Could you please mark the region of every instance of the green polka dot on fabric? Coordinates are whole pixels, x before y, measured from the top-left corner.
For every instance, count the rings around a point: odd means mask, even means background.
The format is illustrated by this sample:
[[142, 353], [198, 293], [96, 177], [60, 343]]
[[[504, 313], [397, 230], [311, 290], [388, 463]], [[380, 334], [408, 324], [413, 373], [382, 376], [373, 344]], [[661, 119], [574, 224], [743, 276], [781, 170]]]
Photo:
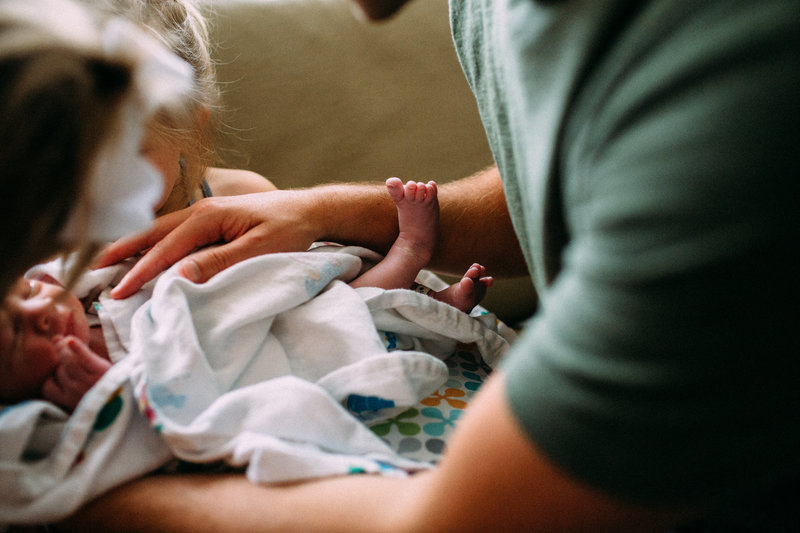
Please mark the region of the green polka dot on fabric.
[[122, 389], [117, 389], [114, 395], [106, 403], [100, 411], [93, 426], [93, 430], [98, 431], [106, 430], [118, 417], [123, 407], [123, 400], [120, 393]]
[[414, 460], [436, 463], [444, 452], [448, 440], [474, 393], [486, 379], [491, 371], [489, 367], [482, 363], [476, 349], [473, 351], [459, 350], [445, 361], [450, 371], [450, 378], [443, 386], [416, 405], [391, 418], [373, 422], [369, 425], [373, 432], [380, 437], [401, 456]]

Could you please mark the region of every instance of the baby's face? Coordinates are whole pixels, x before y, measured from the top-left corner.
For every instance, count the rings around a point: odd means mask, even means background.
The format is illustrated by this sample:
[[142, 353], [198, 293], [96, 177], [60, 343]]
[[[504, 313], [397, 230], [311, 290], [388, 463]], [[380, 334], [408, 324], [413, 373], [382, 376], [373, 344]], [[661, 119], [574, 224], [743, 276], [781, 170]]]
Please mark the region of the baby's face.
[[21, 279], [11, 287], [0, 308], [0, 403], [13, 403], [25, 399], [41, 397], [41, 387], [56, 369], [58, 362], [56, 341], [70, 334], [87, 344], [89, 339], [89, 326], [81, 302], [55, 282]]

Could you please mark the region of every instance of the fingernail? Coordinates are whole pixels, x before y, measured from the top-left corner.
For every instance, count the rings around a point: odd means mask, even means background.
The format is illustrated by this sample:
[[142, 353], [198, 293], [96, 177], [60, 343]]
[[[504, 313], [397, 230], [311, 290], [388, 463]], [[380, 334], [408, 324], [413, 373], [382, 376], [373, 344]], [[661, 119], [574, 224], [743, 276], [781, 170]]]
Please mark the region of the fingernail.
[[187, 260], [182, 263], [181, 267], [182, 273], [186, 278], [193, 282], [197, 283], [201, 282], [201, 273], [199, 268], [197, 264], [194, 260]]

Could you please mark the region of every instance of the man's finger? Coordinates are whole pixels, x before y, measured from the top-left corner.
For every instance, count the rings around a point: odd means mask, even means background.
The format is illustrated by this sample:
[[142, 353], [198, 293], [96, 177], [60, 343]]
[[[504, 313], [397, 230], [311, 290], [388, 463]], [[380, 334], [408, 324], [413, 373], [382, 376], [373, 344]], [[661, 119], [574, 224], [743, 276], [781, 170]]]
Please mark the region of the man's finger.
[[103, 250], [93, 266], [97, 269], [117, 263], [153, 246], [186, 220], [191, 214], [189, 208], [159, 217], [147, 231], [135, 235], [124, 237], [116, 241]]
[[[218, 241], [220, 237], [220, 229], [214, 225], [214, 219], [195, 217], [190, 217], [161, 238], [152, 247], [132, 268], [111, 292], [112, 297], [118, 299], [126, 298], [136, 292], [146, 283], [171, 266], [179, 261], [198, 248]], [[211, 226], [203, 222], [210, 222]]]
[[209, 280], [218, 273], [239, 262], [262, 253], [258, 246], [260, 239], [256, 238], [251, 231], [228, 243], [203, 249], [192, 254], [182, 261], [179, 270], [180, 275], [196, 283], [202, 283]]

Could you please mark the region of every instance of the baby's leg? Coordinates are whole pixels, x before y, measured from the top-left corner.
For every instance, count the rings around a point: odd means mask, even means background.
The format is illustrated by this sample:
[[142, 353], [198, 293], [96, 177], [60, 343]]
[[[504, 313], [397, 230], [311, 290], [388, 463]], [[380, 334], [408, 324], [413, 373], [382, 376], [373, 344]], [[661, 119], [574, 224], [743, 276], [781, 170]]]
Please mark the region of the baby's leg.
[[475, 262], [466, 272], [460, 281], [441, 291], [435, 293], [431, 292], [430, 295], [437, 300], [447, 303], [459, 309], [464, 312], [469, 313], [483, 298], [487, 290], [493, 283], [493, 278], [485, 275], [486, 271], [485, 267]]
[[432, 180], [427, 183], [409, 181], [405, 186], [399, 178], [389, 178], [386, 183], [388, 193], [397, 206], [399, 234], [385, 258], [350, 284], [355, 287], [372, 286], [387, 289], [410, 288], [420, 270], [425, 267], [430, 260], [436, 243], [436, 234], [438, 227], [439, 211], [437, 186]]

